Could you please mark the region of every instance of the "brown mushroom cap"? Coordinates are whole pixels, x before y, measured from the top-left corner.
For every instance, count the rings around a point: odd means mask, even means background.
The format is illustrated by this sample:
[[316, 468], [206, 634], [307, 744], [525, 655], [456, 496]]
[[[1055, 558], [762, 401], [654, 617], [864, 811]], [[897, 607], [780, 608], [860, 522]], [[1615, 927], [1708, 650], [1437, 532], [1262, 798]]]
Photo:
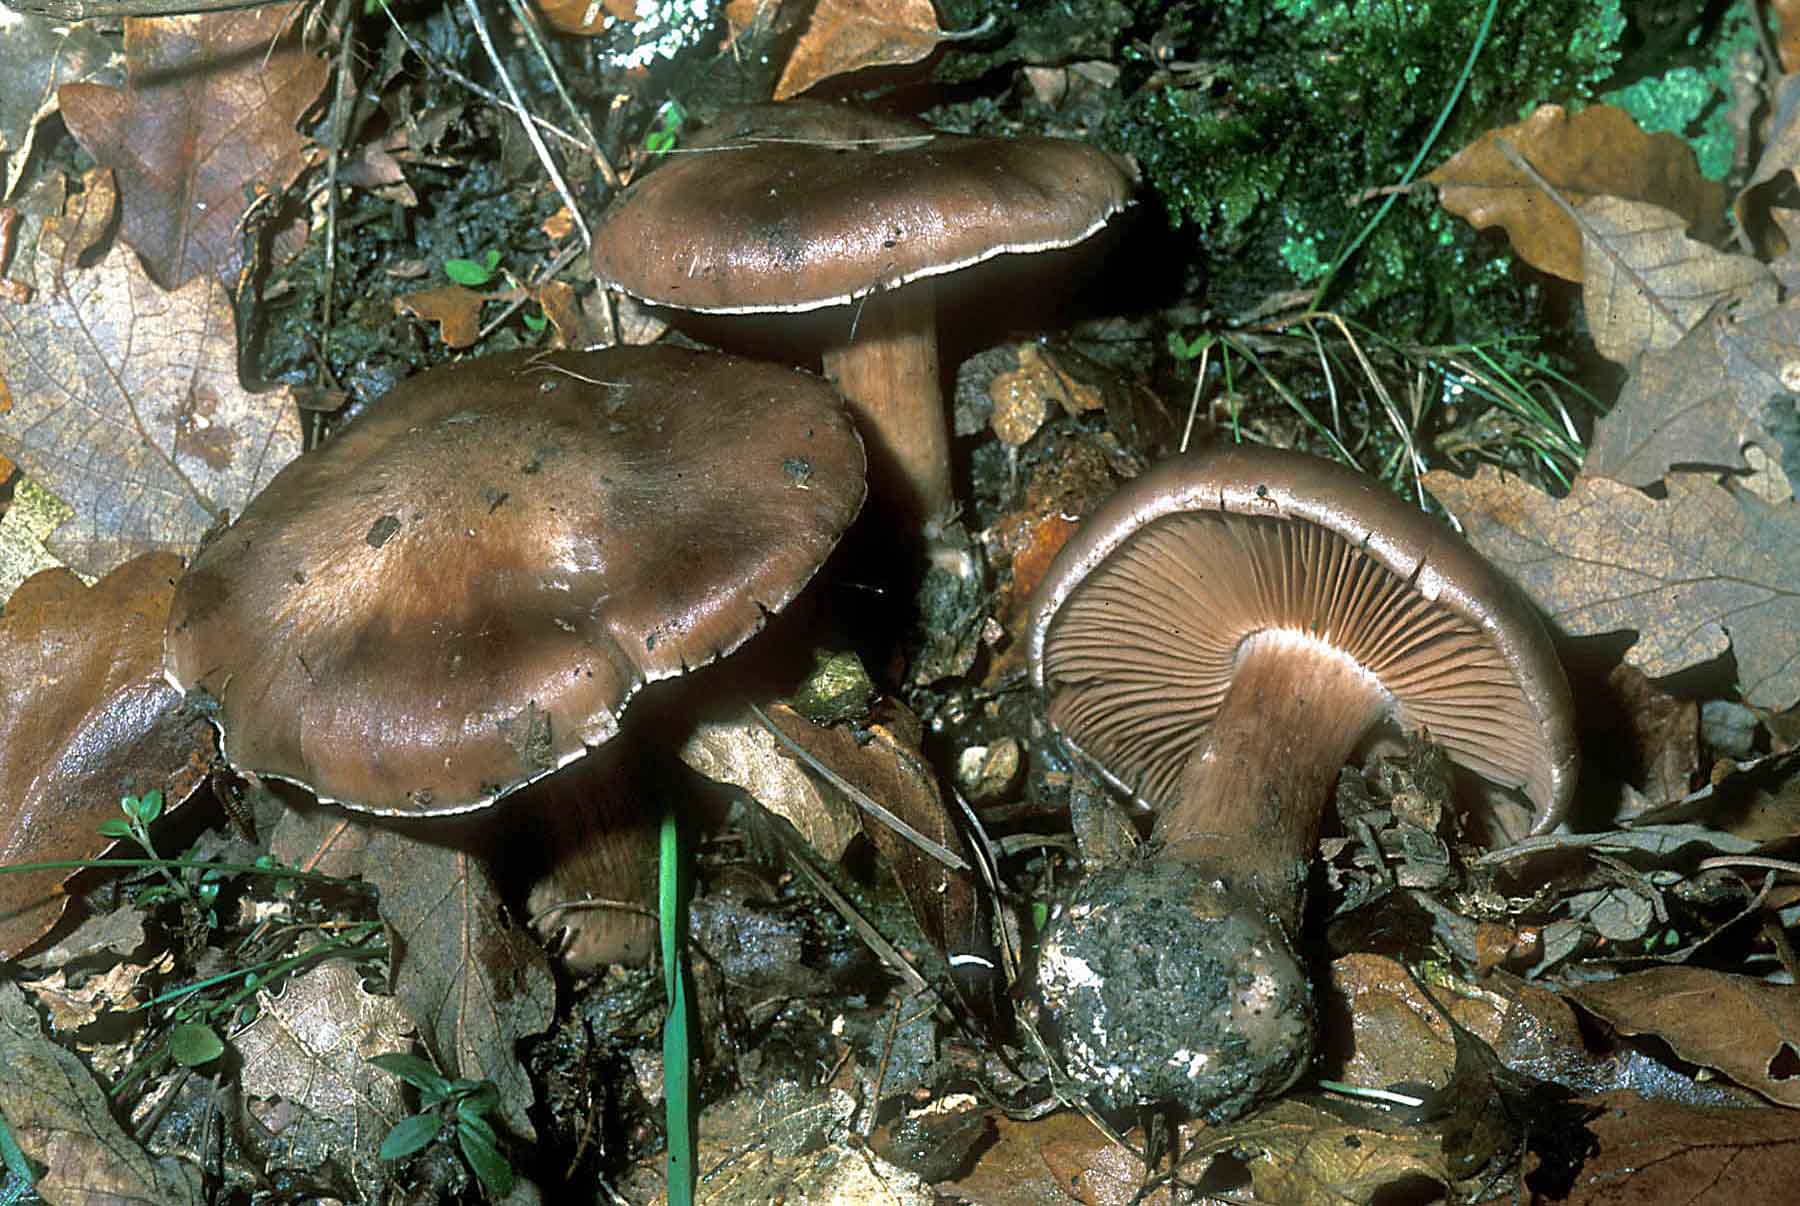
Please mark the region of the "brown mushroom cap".
[[591, 261], [601, 282], [653, 303], [712, 313], [802, 311], [837, 305], [914, 280], [958, 270], [1000, 255], [1068, 247], [1089, 237], [1129, 202], [1136, 174], [1118, 158], [1085, 143], [1047, 138], [996, 139], [941, 133], [915, 122], [811, 100], [755, 105], [724, 116], [621, 195], [595, 233]]
[[837, 394], [821, 380], [770, 365], [661, 347], [585, 353], [507, 354], [431, 370], [408, 380], [327, 444], [284, 468], [232, 526], [199, 553], [177, 589], [165, 649], [166, 674], [175, 686], [216, 698], [227, 758], [239, 768], [305, 785], [322, 798], [383, 814], [449, 813], [478, 808], [574, 759], [615, 735], [621, 710], [642, 683], [671, 677], [731, 652], [800, 591], [833, 547], [863, 501], [864, 453]]
[[825, 370], [849, 400], [868, 445], [873, 492], [921, 526], [952, 511], [950, 436], [941, 393], [932, 278], [1002, 255], [1067, 247], [1088, 238], [1129, 202], [1136, 175], [1130, 165], [1088, 144], [1048, 138], [994, 139], [940, 133], [917, 123], [814, 100], [757, 105], [724, 116], [620, 195], [593, 236], [592, 264], [601, 283], [654, 303], [717, 314], [809, 311], [860, 300], [849, 335], [823, 349]]
[[1085, 521], [1041, 585], [1028, 636], [1033, 677], [1061, 734], [1118, 788], [1159, 809], [1172, 805], [1187, 761], [1227, 692], [1244, 643], [1257, 632], [1281, 629], [1334, 648], [1378, 681], [1392, 719], [1407, 732], [1428, 729], [1455, 761], [1506, 787], [1520, 788], [1535, 805], [1534, 834], [1556, 826], [1571, 800], [1578, 763], [1572, 702], [1559, 660], [1533, 608], [1513, 586], [1450, 529], [1353, 471], [1317, 458], [1270, 449], [1242, 447], [1165, 462], [1131, 483]]

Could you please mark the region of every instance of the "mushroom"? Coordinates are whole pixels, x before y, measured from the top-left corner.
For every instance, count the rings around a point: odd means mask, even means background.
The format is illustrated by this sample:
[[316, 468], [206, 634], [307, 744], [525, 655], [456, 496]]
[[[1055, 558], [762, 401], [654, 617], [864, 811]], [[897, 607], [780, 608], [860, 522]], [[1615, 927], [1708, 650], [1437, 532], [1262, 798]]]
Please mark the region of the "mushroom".
[[198, 553], [176, 589], [165, 645], [165, 675], [177, 689], [209, 696], [226, 759], [240, 770], [301, 785], [321, 800], [387, 816], [441, 815], [482, 809], [613, 739], [627, 703], [643, 684], [673, 677], [732, 652], [801, 591], [857, 513], [865, 493], [863, 449], [838, 395], [822, 380], [772, 365], [663, 347], [493, 356], [429, 371], [407, 380], [329, 442], [283, 468], [234, 523]]
[[1156, 812], [1149, 859], [1089, 877], [1047, 934], [1040, 958], [1039, 989], [1061, 1031], [1071, 1072], [1104, 1108], [1173, 1101], [1213, 1121], [1234, 1116], [1291, 1085], [1311, 1057], [1310, 982], [1292, 944], [1301, 922], [1309, 865], [1335, 776], [1361, 743], [1385, 722], [1436, 738], [1455, 762], [1531, 800], [1536, 834], [1559, 822], [1572, 796], [1578, 762], [1570, 691], [1552, 646], [1530, 603], [1452, 531], [1351, 470], [1301, 454], [1244, 447], [1165, 462], [1128, 485], [1094, 512], [1056, 558], [1035, 599], [1027, 641], [1032, 680], [1063, 743], [1118, 790]]
[[1126, 162], [1085, 143], [1047, 138], [995, 139], [941, 133], [915, 122], [812, 100], [757, 105], [726, 115], [621, 194], [594, 235], [591, 260], [600, 283], [651, 303], [711, 314], [792, 313], [855, 305], [844, 332], [823, 351], [826, 373], [848, 397], [868, 446], [875, 493], [919, 521], [942, 517], [953, 506], [949, 430], [939, 381], [934, 278], [999, 256], [1068, 247], [1089, 238], [1128, 203], [1137, 176]]

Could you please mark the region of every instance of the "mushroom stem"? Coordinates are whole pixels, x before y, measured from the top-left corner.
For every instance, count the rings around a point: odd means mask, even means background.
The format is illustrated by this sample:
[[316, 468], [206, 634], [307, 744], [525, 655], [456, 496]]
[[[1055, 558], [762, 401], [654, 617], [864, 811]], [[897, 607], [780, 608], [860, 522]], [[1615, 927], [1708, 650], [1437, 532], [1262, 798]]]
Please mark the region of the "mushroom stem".
[[1264, 630], [1242, 644], [1234, 677], [1213, 721], [1185, 765], [1178, 802], [1160, 817], [1155, 833], [1165, 843], [1162, 857], [1216, 871], [1236, 899], [1253, 899], [1294, 933], [1303, 907], [1305, 883], [1322, 816], [1338, 772], [1388, 706], [1388, 696], [1375, 678], [1352, 660], [1313, 637], [1287, 630]]
[[506, 836], [525, 845], [528, 856], [545, 862], [526, 896], [533, 927], [546, 942], [561, 941], [564, 962], [582, 974], [612, 964], [643, 966], [649, 962], [658, 940], [656, 876], [660, 812], [637, 791], [631, 770], [615, 743], [530, 786], [529, 806], [534, 812]]
[[928, 279], [893, 291], [873, 293], [859, 304], [852, 340], [823, 353], [824, 371], [848, 401], [866, 445], [872, 492], [920, 522], [946, 514], [953, 503], [949, 429], [941, 390], [935, 318], [935, 288]]

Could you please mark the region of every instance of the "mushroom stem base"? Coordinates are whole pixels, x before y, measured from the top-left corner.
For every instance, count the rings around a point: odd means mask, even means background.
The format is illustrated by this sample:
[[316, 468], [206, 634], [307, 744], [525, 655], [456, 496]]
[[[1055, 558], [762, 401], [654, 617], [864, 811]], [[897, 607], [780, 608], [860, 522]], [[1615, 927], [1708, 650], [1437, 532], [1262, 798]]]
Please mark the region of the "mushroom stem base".
[[1292, 1085], [1310, 1058], [1313, 1014], [1309, 976], [1277, 925], [1219, 895], [1218, 885], [1196, 868], [1162, 861], [1145, 861], [1099, 871], [1082, 882], [1050, 925], [1039, 953], [1038, 987], [1059, 1040], [1066, 1071], [1100, 1109], [1111, 1110], [1174, 1102], [1210, 1122], [1234, 1118]]
[[1247, 640], [1240, 651], [1238, 669], [1217, 714], [1186, 765], [1179, 802], [1160, 817], [1155, 833], [1164, 845], [1162, 857], [1211, 869], [1238, 898], [1260, 904], [1292, 932], [1298, 927], [1304, 901], [1304, 887], [1323, 812], [1339, 770], [1388, 707], [1388, 696], [1370, 674], [1314, 637], [1283, 631], [1264, 631]]
[[823, 354], [825, 374], [846, 397], [866, 445], [872, 491], [919, 524], [947, 512], [953, 501], [950, 436], [941, 387], [935, 320], [935, 289], [930, 281], [920, 281], [891, 292], [873, 294], [859, 303], [852, 340]]

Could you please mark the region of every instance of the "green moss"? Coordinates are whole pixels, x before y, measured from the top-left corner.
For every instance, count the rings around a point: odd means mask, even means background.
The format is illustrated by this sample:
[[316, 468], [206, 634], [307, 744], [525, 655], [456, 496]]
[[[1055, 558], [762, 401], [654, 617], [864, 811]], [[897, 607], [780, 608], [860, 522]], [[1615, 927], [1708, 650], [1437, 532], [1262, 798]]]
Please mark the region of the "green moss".
[[1730, 124], [1732, 60], [1742, 51], [1755, 47], [1756, 35], [1747, 9], [1734, 8], [1717, 36], [1705, 37], [1698, 27], [1688, 35], [1688, 55], [1698, 61], [1675, 66], [1656, 75], [1647, 75], [1603, 95], [1600, 99], [1626, 109], [1647, 132], [1669, 131], [1684, 137], [1694, 147], [1702, 173], [1712, 180], [1723, 180], [1732, 167], [1736, 136]]
[[[1480, 26], [1485, 0], [1242, 0], [1188, 9], [1174, 22], [1161, 15], [1164, 5], [1138, 0], [1141, 24], [1125, 46], [1127, 100], [1108, 129], [1114, 144], [1136, 156], [1174, 223], [1191, 225], [1215, 264], [1215, 303], [1228, 314], [1246, 310], [1270, 291], [1315, 282], [1375, 210], [1369, 192], [1398, 183], [1450, 94]], [[1334, 286], [1330, 304], [1400, 335], [1430, 337], [1454, 329], [1469, 336], [1501, 329], [1529, 313], [1533, 298], [1504, 248], [1449, 220], [1423, 197], [1399, 203]], [[1561, 5], [1502, 5], [1468, 88], [1427, 167], [1527, 105], [1585, 97], [1611, 70], [1623, 22], [1617, 0], [1578, 0]], [[1154, 62], [1149, 47], [1173, 47], [1176, 63]]]

